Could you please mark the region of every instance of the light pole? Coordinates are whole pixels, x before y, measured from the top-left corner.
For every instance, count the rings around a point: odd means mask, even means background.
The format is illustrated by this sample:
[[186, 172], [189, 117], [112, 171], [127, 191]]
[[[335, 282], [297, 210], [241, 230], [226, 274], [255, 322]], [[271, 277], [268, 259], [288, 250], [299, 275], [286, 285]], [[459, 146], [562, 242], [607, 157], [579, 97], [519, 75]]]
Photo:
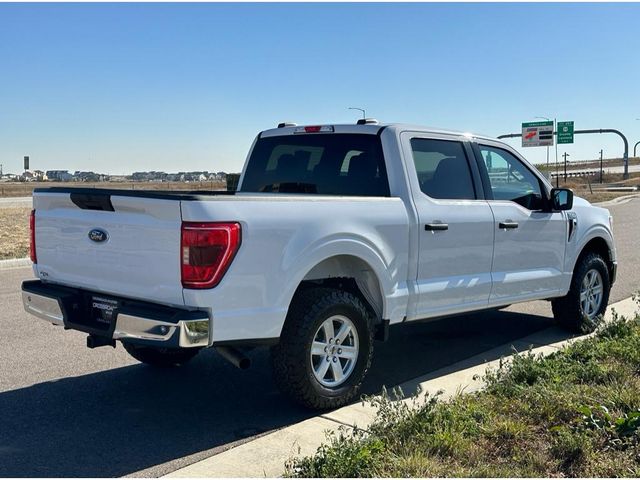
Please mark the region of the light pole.
[[603, 182], [603, 151], [601, 148], [600, 153], [600, 184], [604, 183]]
[[365, 109], [364, 109], [357, 107], [348, 107], [348, 109], [353, 110], [358, 110], [362, 112], [362, 117], [363, 119], [366, 118], [366, 113]]
[[[640, 141], [638, 142], [634, 145], [634, 157], [636, 157], [636, 148], [640, 143]], [[636, 121], [640, 121], [640, 118], [636, 118]]]
[[564, 159], [564, 181], [566, 185], [567, 179], [567, 157], [569, 157], [571, 155], [565, 152], [563, 155]]
[[[549, 146], [547, 146], [546, 149], [546, 157], [547, 171], [549, 171]], [[551, 121], [551, 119], [547, 117], [541, 116], [537, 116], [533, 118], [542, 119], [544, 119], [548, 121]], [[553, 129], [555, 132], [555, 119], [554, 121], [554, 125]], [[552, 135], [552, 140], [553, 138], [553, 133]]]

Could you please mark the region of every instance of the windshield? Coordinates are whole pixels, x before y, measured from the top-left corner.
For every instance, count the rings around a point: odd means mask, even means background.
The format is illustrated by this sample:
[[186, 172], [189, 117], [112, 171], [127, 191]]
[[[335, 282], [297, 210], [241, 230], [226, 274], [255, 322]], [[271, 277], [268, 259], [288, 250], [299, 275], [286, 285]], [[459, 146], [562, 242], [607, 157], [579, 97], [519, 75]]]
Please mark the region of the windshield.
[[269, 192], [361, 196], [389, 196], [389, 187], [379, 136], [369, 134], [301, 134], [262, 138], [258, 139], [250, 157], [240, 191], [245, 192]]

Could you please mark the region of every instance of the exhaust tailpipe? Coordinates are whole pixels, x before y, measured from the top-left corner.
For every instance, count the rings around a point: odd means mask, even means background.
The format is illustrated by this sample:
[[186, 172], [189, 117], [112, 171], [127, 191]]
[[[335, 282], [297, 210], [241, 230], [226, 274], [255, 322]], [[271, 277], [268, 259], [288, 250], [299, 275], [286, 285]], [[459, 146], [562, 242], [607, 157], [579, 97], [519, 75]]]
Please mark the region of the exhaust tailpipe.
[[231, 347], [223, 346], [215, 347], [216, 351], [224, 358], [238, 368], [244, 370], [248, 369], [250, 367], [251, 363], [250, 359], [245, 356], [241, 351], [235, 348]]

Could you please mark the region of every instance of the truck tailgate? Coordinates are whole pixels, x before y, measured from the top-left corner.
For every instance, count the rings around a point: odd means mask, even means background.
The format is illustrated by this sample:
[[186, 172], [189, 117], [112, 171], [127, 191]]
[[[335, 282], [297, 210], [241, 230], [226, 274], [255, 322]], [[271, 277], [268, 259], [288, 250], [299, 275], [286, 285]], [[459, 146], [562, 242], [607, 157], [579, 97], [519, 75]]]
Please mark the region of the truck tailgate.
[[[170, 305], [184, 305], [181, 281], [180, 266], [181, 204], [179, 200], [116, 195], [96, 194], [94, 204], [73, 203], [70, 193], [34, 192], [34, 207], [36, 211], [35, 228], [37, 259], [36, 272], [42, 280], [124, 297], [144, 299]], [[105, 239], [101, 241], [101, 232], [106, 233]], [[92, 230], [94, 239], [90, 239]]]

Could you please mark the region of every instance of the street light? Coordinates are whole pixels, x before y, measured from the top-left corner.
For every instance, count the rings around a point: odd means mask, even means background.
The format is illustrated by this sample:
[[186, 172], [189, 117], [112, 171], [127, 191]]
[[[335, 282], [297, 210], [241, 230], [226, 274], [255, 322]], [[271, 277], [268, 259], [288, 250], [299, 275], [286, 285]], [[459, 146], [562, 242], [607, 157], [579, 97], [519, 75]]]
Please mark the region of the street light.
[[[639, 144], [640, 146], [640, 141], [638, 141], [634, 146], [634, 157], [636, 157], [636, 148]], [[637, 118], [634, 120], [639, 121], [640, 121], [640, 118]]]
[[357, 107], [348, 107], [348, 109], [353, 110], [358, 110], [362, 112], [362, 117], [363, 119], [366, 118], [366, 113], [365, 109], [364, 109]]
[[601, 149], [600, 152], [600, 184], [604, 183], [603, 182], [603, 149]]

